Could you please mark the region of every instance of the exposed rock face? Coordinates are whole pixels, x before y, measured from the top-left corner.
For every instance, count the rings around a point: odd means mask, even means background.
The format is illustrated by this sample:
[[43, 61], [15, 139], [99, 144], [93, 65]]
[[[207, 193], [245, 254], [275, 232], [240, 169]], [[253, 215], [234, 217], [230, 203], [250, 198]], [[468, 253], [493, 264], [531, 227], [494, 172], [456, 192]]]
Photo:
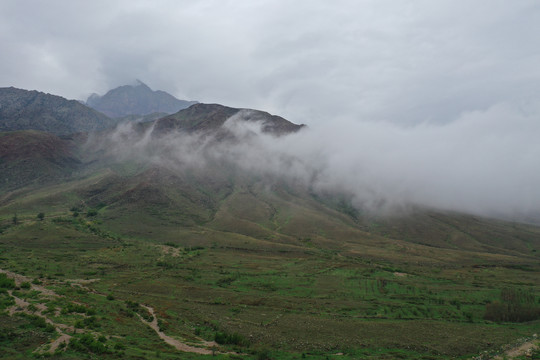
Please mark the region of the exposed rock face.
[[91, 107], [109, 116], [116, 118], [123, 117], [129, 115], [147, 115], [153, 113], [162, 113], [171, 114], [195, 104], [197, 102], [191, 101], [180, 100], [169, 94], [163, 91], [154, 91], [145, 84], [137, 80], [137, 85], [124, 85], [111, 90], [102, 96], [93, 93], [87, 100], [86, 104]]
[[62, 97], [35, 91], [29, 91], [10, 87], [8, 88], [0, 88], [0, 131], [31, 130], [45, 131], [58, 135], [65, 135], [75, 133], [104, 129], [117, 123], [103, 114], [88, 107], [75, 100], [68, 100]]

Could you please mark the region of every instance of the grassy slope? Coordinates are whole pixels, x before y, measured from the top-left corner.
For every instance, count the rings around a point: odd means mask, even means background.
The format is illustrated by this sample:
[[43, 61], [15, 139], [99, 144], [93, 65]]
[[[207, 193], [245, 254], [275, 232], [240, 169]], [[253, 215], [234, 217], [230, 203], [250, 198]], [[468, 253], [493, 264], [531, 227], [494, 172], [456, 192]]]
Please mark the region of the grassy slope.
[[[540, 323], [496, 324], [483, 320], [486, 304], [499, 298], [503, 287], [533, 289], [537, 303], [540, 290], [538, 251], [540, 244], [539, 228], [453, 214], [419, 213], [406, 220], [355, 219], [321, 203], [303, 190], [239, 179], [212, 182], [169, 176], [149, 170], [138, 176], [123, 177], [116, 172], [105, 170], [93, 176], [57, 186], [30, 189], [0, 198], [0, 222], [4, 231], [0, 236], [0, 268], [37, 278], [68, 296], [50, 305], [62, 308], [70, 301], [77, 301], [95, 309], [102, 325], [93, 331], [118, 337], [105, 343], [112, 348], [117, 341], [123, 345], [125, 358], [152, 357], [175, 358], [177, 351], [162, 342], [150, 329], [126, 314], [124, 299], [153, 305], [167, 334], [193, 340], [197, 334], [211, 340], [216, 332], [238, 333], [251, 344], [239, 348], [240, 352], [251, 353], [267, 347], [275, 358], [299, 358], [303, 352], [310, 358], [454, 358], [492, 349], [540, 330]], [[101, 293], [114, 295], [113, 301], [67, 285], [66, 279], [100, 278], [89, 286]], [[34, 346], [18, 341], [17, 345], [26, 355]], [[89, 208], [98, 208], [96, 217], [84, 217]], [[69, 349], [62, 358], [84, 356]], [[68, 315], [62, 321], [76, 323], [78, 315]], [[41, 211], [47, 213], [44, 222], [37, 221], [36, 214]], [[78, 206], [80, 214], [76, 219], [68, 209]], [[11, 217], [16, 211], [20, 223], [12, 226]], [[135, 196], [129, 201], [124, 201], [127, 192]], [[12, 343], [0, 342], [4, 350]], [[347, 355], [332, 356], [340, 351]]]

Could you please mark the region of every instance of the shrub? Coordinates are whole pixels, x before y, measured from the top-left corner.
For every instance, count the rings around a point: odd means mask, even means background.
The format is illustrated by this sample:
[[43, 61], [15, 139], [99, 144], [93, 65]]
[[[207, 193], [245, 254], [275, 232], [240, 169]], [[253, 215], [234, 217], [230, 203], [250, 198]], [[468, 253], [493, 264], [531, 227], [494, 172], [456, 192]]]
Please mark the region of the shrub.
[[39, 328], [46, 332], [51, 333], [55, 332], [56, 330], [54, 326], [50, 324], [46, 323], [45, 319], [41, 317], [34, 315], [30, 315], [21, 313], [19, 316], [26, 318], [29, 320], [29, 324], [25, 326], [22, 327], [26, 328], [30, 328], [34, 327]]
[[129, 301], [131, 300], [126, 300], [125, 303], [128, 308], [132, 310], [137, 310], [139, 308], [139, 304], [137, 302]]
[[114, 348], [116, 350], [125, 350], [126, 348], [124, 344], [120, 343], [115, 343]]
[[62, 309], [62, 313], [64, 314], [71, 313], [87, 313], [88, 310], [89, 309], [82, 305], [69, 303], [67, 306]]
[[271, 359], [269, 350], [265, 349], [261, 349], [263, 350], [259, 350], [256, 354], [256, 359], [259, 360], [269, 360]]
[[97, 210], [93, 209], [91, 209], [87, 211], [87, 217], [93, 217], [97, 215], [98, 214]]
[[110, 352], [109, 348], [102, 342], [96, 339], [90, 334], [84, 334], [78, 338], [72, 338], [69, 345], [70, 349], [80, 352], [89, 352], [97, 354], [102, 354]]
[[245, 345], [248, 343], [247, 342], [243, 336], [237, 333], [233, 333], [231, 334], [224, 332], [216, 332], [214, 337], [216, 342], [219, 344], [241, 345]]
[[13, 279], [9, 278], [8, 278], [6, 274], [0, 273], [0, 288], [7, 289], [14, 289], [15, 287], [15, 283]]
[[535, 296], [531, 290], [513, 289], [503, 289], [501, 292], [501, 301], [495, 301], [487, 304], [484, 319], [497, 322], [521, 322], [532, 321], [540, 318], [540, 307], [535, 302]]
[[100, 327], [101, 326], [98, 320], [95, 316], [89, 316], [91, 317], [87, 317], [82, 320], [76, 322], [76, 327], [81, 328], [86, 328], [95, 329]]

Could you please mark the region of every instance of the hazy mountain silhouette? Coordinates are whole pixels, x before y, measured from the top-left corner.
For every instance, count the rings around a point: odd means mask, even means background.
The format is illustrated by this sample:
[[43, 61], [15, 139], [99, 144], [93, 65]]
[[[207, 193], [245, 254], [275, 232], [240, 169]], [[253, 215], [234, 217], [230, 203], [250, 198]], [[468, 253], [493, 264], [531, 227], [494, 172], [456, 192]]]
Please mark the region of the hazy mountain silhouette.
[[0, 88], [0, 131], [31, 130], [45, 131], [58, 135], [64, 135], [74, 133], [101, 130], [117, 123], [105, 115], [74, 100], [68, 100], [62, 97], [37, 91], [31, 91], [10, 87], [8, 88]]
[[104, 95], [93, 94], [87, 99], [86, 104], [91, 107], [107, 115], [115, 118], [122, 117], [129, 115], [147, 115], [153, 113], [162, 113], [171, 114], [188, 107], [197, 102], [193, 101], [180, 100], [171, 95], [166, 92], [160, 90], [154, 91], [138, 79], [135, 85], [124, 85], [111, 90]]

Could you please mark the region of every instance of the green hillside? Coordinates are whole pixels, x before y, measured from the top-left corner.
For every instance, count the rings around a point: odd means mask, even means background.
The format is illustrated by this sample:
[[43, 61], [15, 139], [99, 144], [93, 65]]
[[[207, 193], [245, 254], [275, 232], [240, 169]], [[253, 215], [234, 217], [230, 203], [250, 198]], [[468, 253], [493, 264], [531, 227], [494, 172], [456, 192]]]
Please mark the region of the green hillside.
[[[488, 359], [524, 342], [537, 341], [531, 337], [540, 330], [540, 227], [462, 214], [416, 208], [399, 217], [365, 216], [342, 196], [321, 195], [297, 183], [245, 171], [226, 162], [210, 162], [203, 166], [170, 166], [158, 146], [150, 147], [154, 152], [149, 157], [118, 155], [105, 140], [85, 143], [86, 137], [63, 139], [37, 132], [2, 134], [0, 144], [12, 144], [16, 150], [3, 152], [3, 179], [24, 178], [28, 180], [0, 194], [0, 270], [0, 352], [5, 358], [18, 359], [44, 356], [61, 359], [197, 359], [201, 358], [244, 359], [467, 359], [481, 355]], [[26, 173], [24, 153], [41, 173], [60, 174], [41, 178], [39, 174]], [[134, 133], [126, 132], [121, 136], [142, 136], [154, 124], [141, 124]], [[24, 136], [25, 142], [13, 140], [13, 136]], [[160, 133], [155, 131], [153, 141], [160, 141]], [[47, 154], [47, 143], [55, 144]]]

